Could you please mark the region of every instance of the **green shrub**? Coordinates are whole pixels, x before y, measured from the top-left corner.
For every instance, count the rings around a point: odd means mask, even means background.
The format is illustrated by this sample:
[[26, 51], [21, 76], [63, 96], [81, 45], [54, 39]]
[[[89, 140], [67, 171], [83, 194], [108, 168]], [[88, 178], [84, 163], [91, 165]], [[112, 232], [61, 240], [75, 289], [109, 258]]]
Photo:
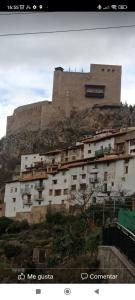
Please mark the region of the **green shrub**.
[[7, 258], [9, 259], [9, 258], [18, 256], [21, 252], [22, 250], [20, 246], [16, 246], [11, 244], [7, 244], [6, 246], [5, 244], [4, 251], [4, 252]]
[[7, 232], [8, 228], [14, 221], [6, 217], [1, 217], [0, 220], [0, 235], [1, 235]]
[[27, 221], [25, 220], [21, 221], [22, 222], [18, 221], [15, 221], [11, 223], [8, 227], [7, 232], [10, 233], [18, 233], [22, 231], [28, 230], [29, 229], [29, 225]]

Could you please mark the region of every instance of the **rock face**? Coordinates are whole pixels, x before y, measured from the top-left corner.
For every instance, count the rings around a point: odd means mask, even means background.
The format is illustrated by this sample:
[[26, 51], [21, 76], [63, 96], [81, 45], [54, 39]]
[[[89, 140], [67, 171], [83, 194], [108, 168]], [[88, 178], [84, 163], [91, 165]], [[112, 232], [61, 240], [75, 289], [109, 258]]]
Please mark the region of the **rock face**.
[[90, 72], [86, 73], [80, 72], [64, 72], [63, 68], [59, 67], [55, 68], [53, 86], [53, 92], [52, 101], [44, 101], [30, 104], [19, 107], [15, 109], [13, 115], [7, 117], [7, 130], [6, 135], [9, 136], [25, 130], [33, 131], [44, 130], [58, 122], [70, 117], [72, 112], [77, 112], [94, 107], [100, 107], [98, 108], [107, 107], [119, 107], [120, 103], [121, 83], [121, 66], [103, 65], [92, 64]]
[[27, 127], [22, 131], [6, 137], [1, 140], [1, 149], [2, 153], [6, 154], [7, 158], [12, 157], [16, 158], [23, 154], [34, 153], [44, 153], [50, 150], [54, 149], [68, 146], [74, 144], [82, 137], [94, 134], [96, 130], [108, 128], [115, 128], [135, 126], [135, 110], [134, 106], [131, 114], [130, 108], [125, 105], [121, 105], [121, 107], [117, 108], [110, 109], [100, 108], [92, 108], [86, 109], [80, 112], [71, 112], [70, 118], [66, 118], [53, 124], [48, 129], [32, 131], [27, 129]]

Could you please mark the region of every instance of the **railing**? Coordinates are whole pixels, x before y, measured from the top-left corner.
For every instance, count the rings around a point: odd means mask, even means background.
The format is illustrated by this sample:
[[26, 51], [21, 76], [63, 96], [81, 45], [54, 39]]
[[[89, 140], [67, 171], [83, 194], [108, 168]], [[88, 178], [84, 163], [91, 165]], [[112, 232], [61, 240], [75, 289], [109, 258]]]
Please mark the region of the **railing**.
[[103, 241], [103, 245], [115, 246], [121, 250], [134, 264], [135, 262], [135, 234], [130, 231], [119, 223], [114, 223], [114, 224], [107, 227], [103, 227], [103, 232], [102, 237]]
[[24, 195], [30, 195], [31, 193], [31, 189], [28, 187], [24, 187], [26, 188], [21, 189], [21, 194]]
[[36, 183], [35, 188], [36, 190], [41, 191], [45, 189], [45, 185], [43, 184], [39, 184], [41, 183], [37, 184]]
[[25, 200], [23, 201], [23, 205], [30, 206], [34, 203], [31, 202], [33, 201]]
[[42, 201], [40, 202], [44, 201], [44, 198], [43, 197], [35, 196], [34, 199], [34, 201], [38, 201], [36, 202]]
[[90, 179], [89, 177], [89, 182], [92, 183], [100, 183], [100, 178], [95, 178], [97, 177], [93, 178], [91, 177]]
[[97, 157], [101, 157], [105, 155], [110, 154], [111, 150], [111, 147], [106, 147], [102, 149], [100, 149], [95, 151], [95, 156]]

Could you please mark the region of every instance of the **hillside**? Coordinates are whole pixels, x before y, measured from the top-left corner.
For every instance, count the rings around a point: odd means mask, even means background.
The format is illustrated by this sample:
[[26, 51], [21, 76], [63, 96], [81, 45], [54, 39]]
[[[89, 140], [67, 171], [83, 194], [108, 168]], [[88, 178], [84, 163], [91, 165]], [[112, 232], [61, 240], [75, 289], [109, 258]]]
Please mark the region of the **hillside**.
[[18, 134], [9, 136], [0, 140], [0, 148], [1, 152], [6, 154], [11, 157], [20, 157], [21, 154], [36, 152], [44, 152], [52, 149], [69, 145], [74, 143], [80, 138], [85, 135], [94, 134], [96, 130], [104, 128], [115, 128], [135, 126], [135, 106], [124, 104], [118, 108], [112, 109], [88, 109], [81, 112], [80, 113], [72, 112], [70, 118], [63, 120], [65, 121], [54, 122], [51, 127], [43, 131], [39, 131], [33, 132], [25, 130], [22, 131]]
[[118, 108], [114, 109], [91, 109], [85, 110], [79, 113], [72, 112], [71, 117], [57, 123], [53, 123], [52, 127], [42, 131], [31, 132], [26, 130], [21, 132], [18, 134], [2, 138], [0, 141], [0, 163], [1, 167], [0, 172], [0, 187], [3, 186], [4, 181], [11, 179], [13, 173], [18, 172], [17, 166], [19, 165], [20, 161], [20, 155], [28, 153], [44, 153], [52, 149], [65, 147], [73, 144], [77, 141], [84, 136], [89, 135], [93, 135], [96, 130], [106, 128], [119, 128], [126, 127], [135, 126], [135, 106], [124, 104]]

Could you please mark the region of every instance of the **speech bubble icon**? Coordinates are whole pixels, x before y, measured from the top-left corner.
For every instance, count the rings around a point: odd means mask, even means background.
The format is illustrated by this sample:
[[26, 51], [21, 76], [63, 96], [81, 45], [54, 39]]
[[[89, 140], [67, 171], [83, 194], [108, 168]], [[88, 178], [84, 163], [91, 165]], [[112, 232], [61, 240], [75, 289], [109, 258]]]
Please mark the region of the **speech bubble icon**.
[[88, 273], [81, 273], [81, 278], [82, 280], [86, 280], [88, 277]]

